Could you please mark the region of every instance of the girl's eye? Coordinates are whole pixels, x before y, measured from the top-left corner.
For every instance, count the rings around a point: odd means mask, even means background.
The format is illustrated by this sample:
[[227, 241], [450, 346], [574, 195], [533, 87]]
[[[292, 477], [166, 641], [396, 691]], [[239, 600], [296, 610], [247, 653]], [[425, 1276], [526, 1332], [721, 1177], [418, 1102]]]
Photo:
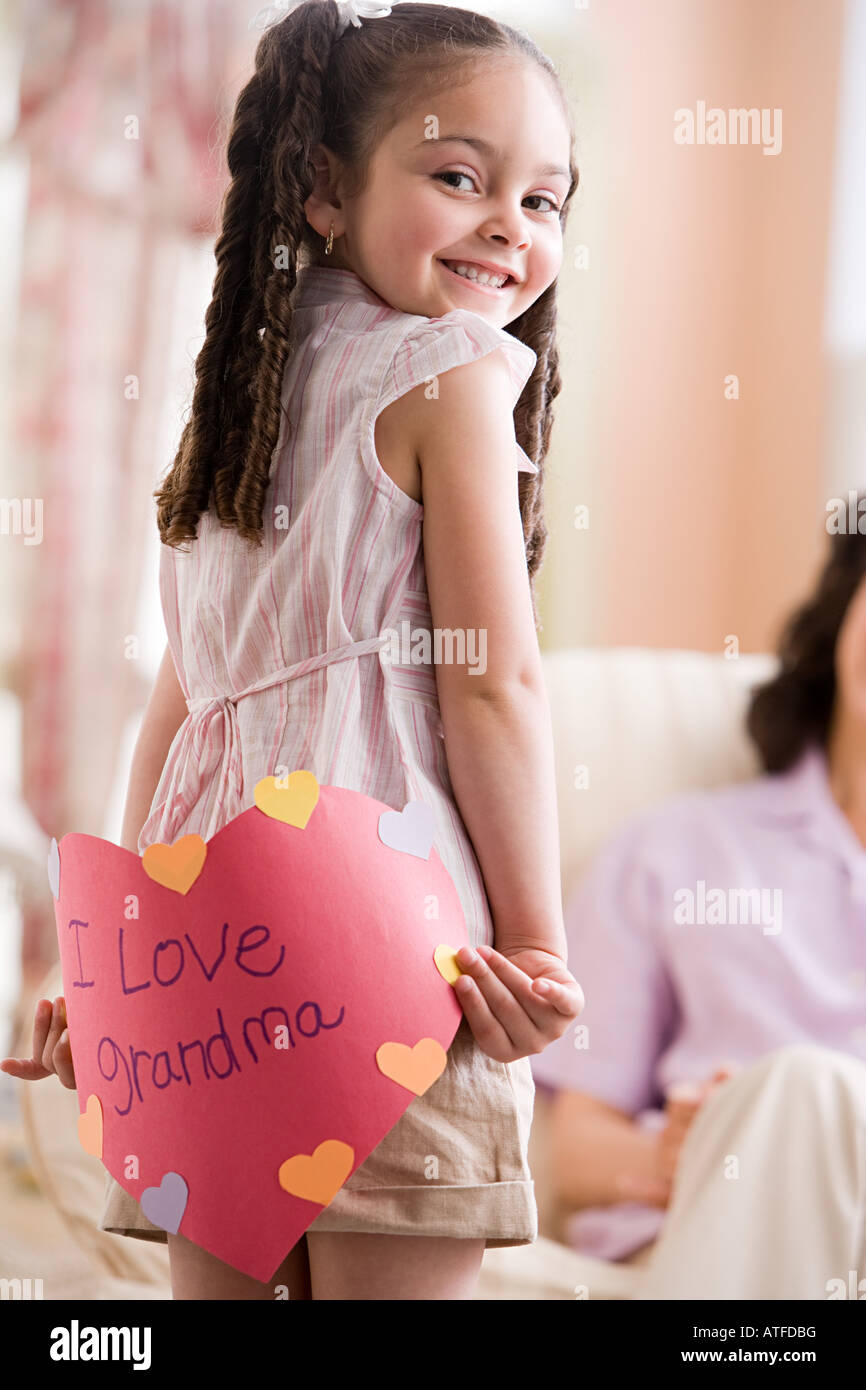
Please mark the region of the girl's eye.
[[472, 182], [472, 177], [463, 171], [451, 170], [433, 176], [438, 179], [461, 178], [466, 179]]
[[[464, 171], [454, 170], [450, 170], [434, 175], [434, 178], [441, 180], [454, 179], [465, 179], [473, 183], [472, 177]], [[541, 194], [536, 194], [532, 195], [528, 195], [529, 198], [545, 202], [549, 205], [548, 209], [536, 209], [539, 211], [547, 211], [558, 214], [560, 210], [558, 206], [553, 199]]]
[[551, 199], [546, 196], [548, 195], [536, 194], [534, 195], [529, 195], [529, 197], [538, 200], [540, 200], [549, 204], [549, 211], [556, 213], [560, 211], [559, 206]]

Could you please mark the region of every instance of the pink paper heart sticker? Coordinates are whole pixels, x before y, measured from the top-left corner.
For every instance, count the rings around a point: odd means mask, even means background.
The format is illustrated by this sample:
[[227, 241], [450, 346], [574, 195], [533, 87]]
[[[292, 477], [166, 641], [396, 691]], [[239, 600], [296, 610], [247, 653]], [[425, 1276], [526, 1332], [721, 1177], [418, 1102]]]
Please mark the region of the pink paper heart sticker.
[[145, 1215], [152, 1223], [173, 1234], [178, 1232], [188, 1202], [188, 1187], [182, 1176], [175, 1172], [167, 1172], [163, 1177], [159, 1186], [146, 1187], [141, 1196], [141, 1206]]
[[401, 812], [391, 811], [383, 813], [379, 820], [379, 835], [383, 843], [396, 850], [427, 859], [432, 848], [434, 835], [434, 819], [432, 808], [420, 801], [410, 801]]
[[[356, 791], [321, 785], [317, 803], [303, 831], [253, 806], [210, 838], [202, 871], [184, 894], [152, 879], [134, 854], [96, 836], [68, 833], [59, 845], [63, 866], [56, 912], [64, 991], [79, 1094], [99, 1096], [103, 1115], [103, 1164], [164, 1230], [178, 1222], [183, 1235], [254, 1278], [266, 1282], [322, 1208], [280, 1186], [280, 1169], [294, 1155], [312, 1155], [329, 1140], [352, 1150], [352, 1175], [413, 1102], [413, 1093], [381, 1073], [376, 1058], [381, 1044], [434, 1039], [447, 1051], [462, 1017], [462, 1007], [432, 958], [443, 939], [456, 948], [468, 941], [459, 895], [435, 848], [426, 860], [411, 852], [397, 855], [379, 836], [380, 817], [391, 808]], [[137, 1178], [128, 1177], [130, 1155], [138, 1156]]]

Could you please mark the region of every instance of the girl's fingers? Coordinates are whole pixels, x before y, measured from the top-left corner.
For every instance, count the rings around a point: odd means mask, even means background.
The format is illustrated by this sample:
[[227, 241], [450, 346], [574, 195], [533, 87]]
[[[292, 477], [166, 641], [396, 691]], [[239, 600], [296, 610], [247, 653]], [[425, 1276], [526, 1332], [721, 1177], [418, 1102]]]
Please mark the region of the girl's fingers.
[[47, 1070], [35, 1059], [22, 1059], [8, 1058], [0, 1061], [0, 1067], [5, 1073], [18, 1079], [34, 1081], [53, 1074]]
[[512, 1059], [514, 1052], [512, 1039], [492, 1012], [477, 984], [469, 975], [463, 975], [455, 983], [455, 991], [475, 1039], [488, 1055], [497, 1060], [507, 1061]]
[[516, 998], [524, 1012], [528, 1013], [534, 1024], [541, 1030], [547, 1026], [552, 1011], [570, 1018], [576, 1016], [583, 1003], [582, 995], [577, 1000], [574, 986], [567, 987], [546, 977], [543, 981], [546, 989], [537, 988], [542, 982], [535, 980], [501, 953], [486, 945], [476, 947], [476, 953], [481, 959], [481, 966], [465, 965], [458, 959], [462, 969], [477, 979], [486, 979], [485, 966], [503, 985], [509, 994]]
[[61, 1082], [67, 1089], [76, 1089], [76, 1084], [68, 1028], [65, 1028], [54, 1050], [54, 1067]]
[[48, 1033], [41, 1057], [42, 1065], [49, 1071], [55, 1070], [53, 1060], [53, 1053], [62, 1033], [66, 1027], [65, 1006], [62, 997], [58, 997], [54, 1002]]
[[502, 953], [487, 945], [477, 948], [489, 965], [514, 993], [532, 1005], [544, 1007], [544, 1012], [537, 1014], [538, 1019], [544, 1019], [549, 1008], [570, 1018], [576, 1017], [585, 1003], [582, 992], [575, 983], [566, 984], [555, 980], [548, 976], [531, 977]]
[[472, 978], [501, 1027], [517, 1051], [533, 1052], [539, 1044], [538, 1028], [544, 1022], [547, 1009], [543, 1003], [532, 999], [529, 987], [531, 982], [525, 974], [509, 962], [503, 962], [509, 969], [501, 971], [506, 980], [500, 979], [500, 965], [493, 960], [499, 953], [482, 947], [476, 954], [475, 960], [464, 965], [457, 959], [464, 973]]
[[546, 977], [539, 977], [532, 981], [531, 989], [534, 996], [550, 1004], [560, 1013], [570, 1018], [577, 1017], [582, 1010], [585, 1002], [582, 991], [577, 991], [574, 986], [570, 986], [561, 982], [553, 981]]
[[34, 1060], [43, 1056], [52, 1017], [53, 1005], [50, 999], [40, 999], [36, 1005], [34, 1014], [33, 1045], [32, 1056]]
[[0, 1061], [0, 1068], [5, 1073], [19, 1079], [32, 1081], [41, 1079], [52, 1074], [52, 1069], [43, 1065], [43, 1057], [52, 1014], [52, 1001], [41, 998], [34, 1008], [33, 1053], [31, 1058], [7, 1058]]

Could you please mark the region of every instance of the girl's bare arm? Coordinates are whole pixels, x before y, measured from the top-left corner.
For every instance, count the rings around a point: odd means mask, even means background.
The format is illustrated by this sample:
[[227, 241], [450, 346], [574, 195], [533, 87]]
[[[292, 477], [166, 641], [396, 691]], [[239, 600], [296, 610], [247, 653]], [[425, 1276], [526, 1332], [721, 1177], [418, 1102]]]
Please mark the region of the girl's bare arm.
[[518, 495], [518, 475], [512, 416], [512, 390], [503, 351], [495, 351], [484, 358], [448, 371], [438, 379], [438, 399], [430, 400], [420, 386], [405, 396], [406, 428], [421, 469], [424, 510], [423, 545], [433, 627], [461, 631], [467, 644], [473, 634], [476, 654], [486, 657], [486, 670], [474, 675], [469, 662], [437, 665], [436, 674], [450, 776], [454, 794], [480, 864], [495, 925], [498, 951], [534, 948], [567, 958], [561, 899], [559, 843], [551, 720], [532, 613]]

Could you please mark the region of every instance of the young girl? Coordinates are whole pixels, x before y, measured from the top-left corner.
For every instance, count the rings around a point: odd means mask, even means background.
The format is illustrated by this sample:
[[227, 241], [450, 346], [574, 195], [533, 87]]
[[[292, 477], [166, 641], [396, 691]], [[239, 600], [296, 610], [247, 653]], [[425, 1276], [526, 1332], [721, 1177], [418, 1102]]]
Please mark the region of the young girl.
[[[325, 784], [355, 789], [399, 809], [419, 798], [435, 811], [435, 845], [459, 892], [473, 949], [462, 948], [456, 991], [464, 1012], [443, 1075], [410, 1107], [263, 1285], [148, 1221], [136, 1200], [110, 1178], [101, 1229], [169, 1243], [174, 1298], [268, 1298], [286, 1284], [293, 1299], [469, 1299], [485, 1247], [532, 1243], [538, 1223], [526, 1151], [535, 1095], [529, 1057], [563, 1034], [582, 1008], [582, 992], [566, 967], [551, 727], [537, 644], [533, 582], [547, 537], [541, 510], [542, 471], [558, 389], [555, 291], [566, 211], [578, 180], [567, 108], [553, 65], [526, 35], [476, 13], [434, 4], [363, 5], [307, 0], [265, 30], [235, 112], [227, 152], [230, 175], [191, 413], [174, 465], [157, 494], [161, 550], [160, 589], [169, 642], [134, 755], [122, 842], [135, 852], [195, 832], [207, 839], [251, 804], [257, 780], [304, 767]], [[51, 1017], [39, 1001], [31, 1063], [12, 1064], [18, 1076], [59, 1075], [74, 1086], [62, 998]], [[384, 648], [402, 632], [444, 632], [443, 659], [389, 661]]]

